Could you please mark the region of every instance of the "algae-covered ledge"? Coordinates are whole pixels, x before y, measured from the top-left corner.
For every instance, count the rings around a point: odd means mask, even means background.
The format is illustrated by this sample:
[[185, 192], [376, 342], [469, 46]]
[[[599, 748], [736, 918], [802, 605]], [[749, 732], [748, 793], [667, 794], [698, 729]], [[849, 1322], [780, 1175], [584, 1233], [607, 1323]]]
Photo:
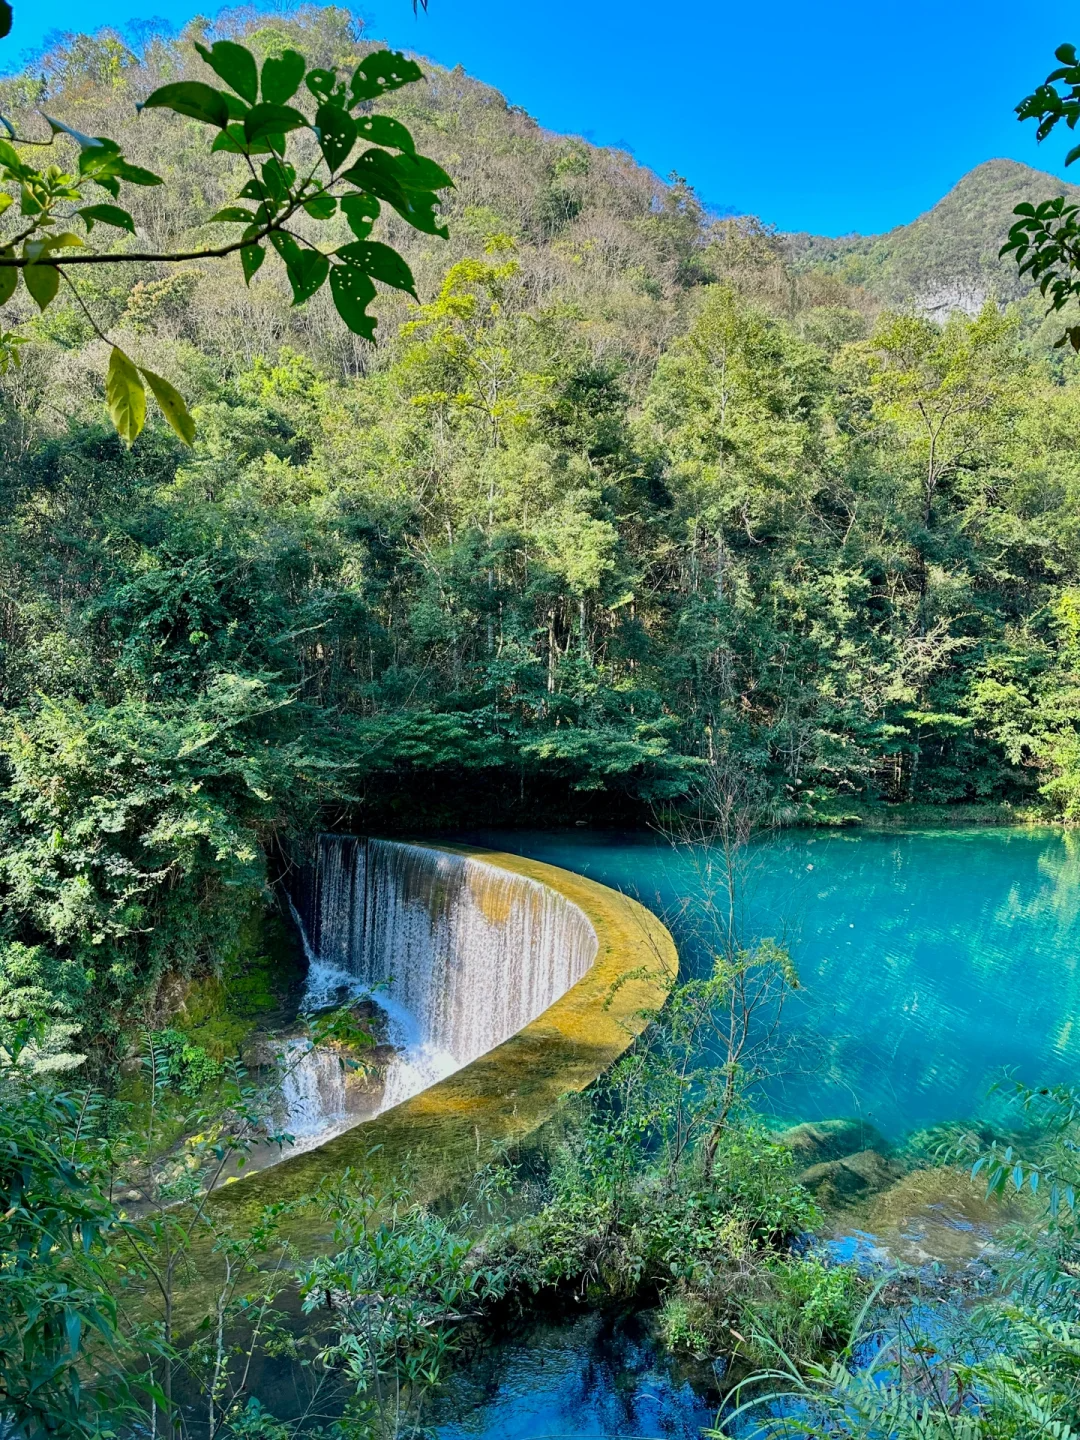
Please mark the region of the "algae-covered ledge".
[[658, 918], [634, 899], [565, 869], [513, 854], [461, 846], [431, 846], [471, 858], [551, 888], [580, 909], [597, 935], [597, 956], [585, 975], [542, 1013], [507, 1040], [458, 1071], [381, 1115], [362, 1121], [314, 1149], [286, 1158], [254, 1178], [222, 1186], [209, 1200], [216, 1209], [237, 1214], [311, 1193], [327, 1177], [361, 1166], [385, 1181], [408, 1173], [415, 1198], [429, 1201], [469, 1173], [493, 1144], [521, 1138], [540, 1126], [555, 1110], [562, 1094], [585, 1089], [632, 1043], [664, 1001], [677, 973], [678, 957], [672, 937]]

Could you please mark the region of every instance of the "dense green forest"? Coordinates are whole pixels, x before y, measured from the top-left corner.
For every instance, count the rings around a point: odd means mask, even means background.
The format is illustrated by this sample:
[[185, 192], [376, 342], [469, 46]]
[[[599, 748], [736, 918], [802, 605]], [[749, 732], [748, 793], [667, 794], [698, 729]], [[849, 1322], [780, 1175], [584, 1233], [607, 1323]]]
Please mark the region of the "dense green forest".
[[[105, 347], [71, 294], [25, 316], [30, 343], [2, 377], [2, 857], [7, 988], [71, 1014], [92, 997], [97, 1026], [159, 976], [216, 962], [237, 946], [280, 839], [322, 822], [415, 829], [477, 817], [638, 815], [687, 793], [702, 762], [720, 753], [759, 774], [788, 818], [834, 818], [866, 804], [984, 802], [1078, 814], [1076, 361], [1054, 350], [1036, 299], [935, 323], [882, 303], [752, 220], [711, 220], [683, 181], [662, 185], [625, 155], [547, 134], [490, 88], [429, 66], [427, 79], [385, 102], [454, 178], [447, 243], [390, 219], [381, 232], [410, 258], [422, 303], [383, 296], [377, 347], [340, 326], [324, 293], [298, 309], [270, 267], [243, 288], [237, 263], [94, 270], [78, 287], [96, 322], [188, 395], [199, 431], [190, 451], [159, 420], [128, 450], [109, 429], [102, 404]], [[202, 221], [235, 191], [236, 160], [201, 155], [196, 122], [134, 107], [162, 79], [204, 72], [188, 34], [148, 39], [140, 56], [112, 36], [66, 40], [30, 75], [2, 82], [2, 107], [29, 133], [41, 103], [78, 130], [112, 135], [168, 183], [131, 196], [139, 231], [157, 245], [215, 235], [215, 227], [178, 232], [177, 214]], [[262, 54], [292, 39], [318, 64], [353, 60], [366, 49], [343, 12], [323, 10], [249, 27], [248, 42]]]

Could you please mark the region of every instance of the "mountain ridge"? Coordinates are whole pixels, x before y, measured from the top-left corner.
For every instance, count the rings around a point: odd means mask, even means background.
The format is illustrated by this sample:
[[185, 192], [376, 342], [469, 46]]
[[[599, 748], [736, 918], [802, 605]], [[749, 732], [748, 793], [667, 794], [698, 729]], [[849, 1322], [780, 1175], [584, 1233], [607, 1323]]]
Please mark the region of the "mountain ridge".
[[1013, 260], [998, 256], [1008, 234], [1015, 206], [1023, 201], [1036, 203], [1060, 194], [1080, 201], [1080, 187], [1011, 159], [988, 159], [965, 174], [937, 203], [910, 222], [878, 235], [827, 237], [791, 232], [780, 237], [792, 262], [800, 269], [823, 271], [864, 289], [885, 305], [910, 304], [928, 314], [942, 316], [956, 310], [974, 314], [990, 297], [1006, 303], [1021, 298], [1033, 288], [1017, 272]]

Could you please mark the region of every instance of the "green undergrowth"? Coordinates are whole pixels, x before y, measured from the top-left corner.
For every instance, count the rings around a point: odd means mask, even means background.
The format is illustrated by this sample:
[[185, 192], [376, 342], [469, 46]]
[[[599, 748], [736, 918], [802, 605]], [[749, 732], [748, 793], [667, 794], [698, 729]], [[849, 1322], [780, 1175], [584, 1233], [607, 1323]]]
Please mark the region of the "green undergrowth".
[[1000, 803], [952, 804], [930, 804], [911, 802], [888, 804], [834, 798], [807, 808], [798, 821], [799, 825], [823, 828], [861, 828], [875, 830], [939, 829], [987, 826], [1053, 825], [1061, 822], [1045, 807]]
[[305, 971], [297, 942], [278, 908], [254, 909], [238, 934], [236, 948], [224, 960], [219, 974], [199, 977], [189, 981], [181, 1003], [170, 1022], [217, 1061], [238, 1053], [255, 1030], [277, 1027], [295, 1017], [297, 1001]]
[[118, 1070], [114, 1087], [117, 1102], [130, 1108], [128, 1124], [141, 1125], [155, 1085], [147, 1058], [151, 1051], [168, 1070], [167, 1082], [158, 1088], [155, 1100], [159, 1123], [176, 1141], [189, 1131], [189, 1108], [220, 1083], [229, 1066], [249, 1060], [252, 1042], [261, 1034], [275, 1031], [293, 1019], [304, 974], [302, 959], [286, 921], [276, 907], [253, 906], [237, 928], [235, 945], [221, 961], [220, 971], [161, 987], [154, 1022], [129, 1029], [127, 1057]]

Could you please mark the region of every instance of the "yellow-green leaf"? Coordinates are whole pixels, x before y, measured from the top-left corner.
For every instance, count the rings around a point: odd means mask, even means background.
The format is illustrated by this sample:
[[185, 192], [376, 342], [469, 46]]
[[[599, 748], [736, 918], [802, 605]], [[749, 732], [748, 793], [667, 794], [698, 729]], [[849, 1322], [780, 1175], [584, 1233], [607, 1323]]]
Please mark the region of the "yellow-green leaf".
[[27, 241], [24, 248], [24, 252], [29, 259], [34, 260], [54, 250], [61, 248], [85, 248], [85, 241], [77, 235], [70, 232], [63, 232], [34, 241]]
[[126, 354], [115, 346], [111, 353], [106, 383], [106, 398], [108, 410], [118, 435], [129, 445], [133, 443], [145, 424], [146, 404], [145, 390], [136, 367]]
[[183, 398], [173, 385], [162, 377], [144, 367], [140, 367], [141, 371], [166, 419], [177, 434], [189, 446], [193, 444], [195, 436], [195, 426]]
[[47, 263], [28, 264], [24, 269], [24, 281], [29, 292], [40, 308], [43, 312], [56, 296], [60, 281], [60, 273], [55, 265]]

